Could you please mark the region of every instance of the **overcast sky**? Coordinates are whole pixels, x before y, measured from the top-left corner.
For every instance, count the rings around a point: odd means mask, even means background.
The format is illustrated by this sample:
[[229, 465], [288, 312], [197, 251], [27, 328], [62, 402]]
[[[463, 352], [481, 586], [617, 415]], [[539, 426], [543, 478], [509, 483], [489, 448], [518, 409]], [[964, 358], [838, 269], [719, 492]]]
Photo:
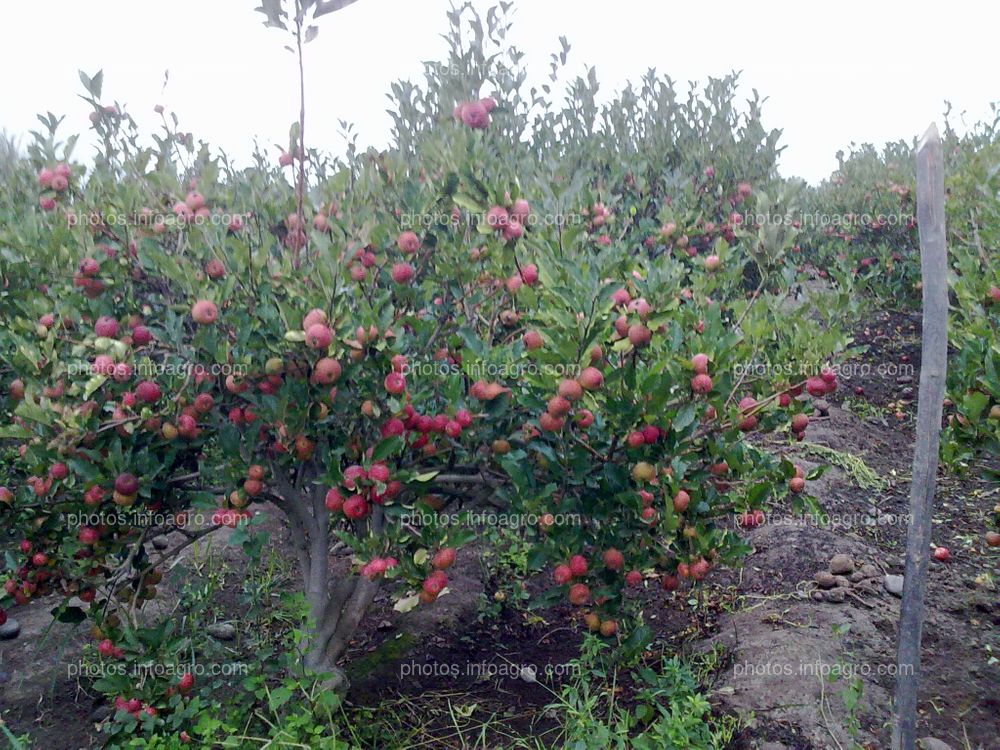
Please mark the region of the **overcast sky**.
[[[836, 166], [835, 152], [851, 143], [909, 139], [942, 115], [946, 99], [972, 123], [988, 115], [988, 102], [998, 100], [996, 44], [1000, 4], [955, 0], [944, 5], [846, 0], [838, 3], [620, 0], [610, 3], [582, 0], [515, 0], [513, 39], [526, 53], [529, 73], [540, 82], [548, 73], [549, 54], [557, 49], [560, 34], [571, 42], [570, 72], [581, 73], [594, 64], [605, 96], [653, 67], [679, 81], [699, 80], [741, 69], [743, 85], [766, 95], [765, 125], [783, 129], [781, 172], [818, 182]], [[0, 127], [17, 136], [36, 126], [35, 112], [66, 114], [65, 133], [87, 131], [87, 105], [76, 96], [81, 90], [76, 70], [104, 71], [104, 98], [122, 101], [146, 131], [159, 124], [152, 107], [160, 102], [179, 114], [182, 127], [242, 160], [250, 153], [255, 135], [265, 143], [286, 142], [289, 124], [298, 116], [296, 72], [282, 33], [262, 27], [257, 0], [87, 0], [7, 0], [0, 19]], [[389, 129], [385, 95], [392, 80], [421, 75], [421, 61], [443, 59], [448, 0], [360, 0], [355, 5], [320, 20], [320, 37], [307, 48], [309, 142], [316, 146], [340, 152], [337, 123], [341, 118], [356, 123], [362, 145], [385, 146]], [[477, 7], [488, 8], [489, 0], [473, 0]]]

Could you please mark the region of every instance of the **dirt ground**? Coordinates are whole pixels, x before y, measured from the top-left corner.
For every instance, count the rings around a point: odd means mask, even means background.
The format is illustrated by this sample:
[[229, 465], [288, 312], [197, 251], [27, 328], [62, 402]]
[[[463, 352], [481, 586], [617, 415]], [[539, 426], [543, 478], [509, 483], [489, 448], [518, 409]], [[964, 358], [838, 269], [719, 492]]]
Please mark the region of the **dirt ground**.
[[[741, 714], [748, 723], [732, 750], [847, 750], [854, 744], [873, 750], [886, 749], [894, 679], [896, 629], [900, 600], [885, 589], [885, 574], [902, 574], [916, 390], [919, 379], [919, 319], [898, 313], [878, 316], [855, 335], [869, 349], [856, 363], [871, 365], [871, 372], [847, 378], [825, 414], [816, 416], [803, 444], [773, 441], [770, 449], [786, 453], [807, 468], [828, 461], [834, 466], [812, 486], [831, 522], [827, 527], [793, 518], [786, 508], [773, 508], [765, 525], [746, 533], [755, 550], [740, 570], [716, 573], [708, 582], [701, 620], [697, 622], [683, 595], [646, 591], [647, 622], [657, 637], [647, 659], [656, 664], [662, 653], [698, 654], [714, 647], [724, 654], [708, 689], [717, 711]], [[364, 623], [349, 655], [353, 704], [391, 706], [404, 727], [412, 713], [414, 737], [432, 747], [461, 747], [462, 728], [472, 731], [489, 716], [510, 734], [553, 738], [557, 717], [545, 710], [562, 678], [563, 666], [578, 655], [583, 634], [565, 606], [530, 612], [500, 606], [494, 617], [479, 616], [498, 584], [472, 547], [460, 552], [448, 594], [433, 606], [400, 615], [383, 596]], [[934, 543], [951, 548], [952, 561], [930, 565], [920, 699], [920, 735], [937, 737], [956, 750], [1000, 749], [1000, 663], [1000, 598], [997, 591], [999, 554], [983, 542], [987, 512], [1000, 498], [999, 489], [971, 472], [962, 477], [941, 475], [935, 504]], [[30, 731], [39, 749], [66, 750], [95, 746], [94, 700], [65, 669], [86, 634], [63, 625], [48, 628], [52, 602], [37, 602], [14, 613], [24, 628], [17, 641], [0, 642], [0, 711], [14, 732]], [[824, 594], [814, 576], [828, 568], [834, 555], [849, 556], [859, 579], [838, 587], [845, 597]], [[227, 562], [236, 568], [244, 564], [238, 550], [226, 548]], [[273, 521], [274, 541], [283, 545], [283, 531]], [[526, 680], [525, 668], [535, 671], [536, 681]], [[458, 719], [447, 707], [465, 707]], [[231, 617], [238, 622], [240, 612], [234, 602]]]

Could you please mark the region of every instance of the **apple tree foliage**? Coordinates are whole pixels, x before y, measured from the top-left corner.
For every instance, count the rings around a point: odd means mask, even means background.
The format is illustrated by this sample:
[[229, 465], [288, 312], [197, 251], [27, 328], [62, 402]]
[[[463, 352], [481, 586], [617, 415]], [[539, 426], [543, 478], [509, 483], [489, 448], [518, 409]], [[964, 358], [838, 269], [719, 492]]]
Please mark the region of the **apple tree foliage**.
[[[553, 583], [541, 603], [567, 598], [609, 622], [636, 588], [690, 586], [748, 550], [736, 522], [759, 523], [757, 512], [789, 493], [808, 506], [802, 472], [761, 447], [761, 433], [801, 434], [810, 396], [830, 392], [837, 378], [825, 368], [845, 344], [842, 334], [818, 326], [808, 305], [795, 305], [797, 228], [759, 225], [745, 215], [785, 209], [790, 196], [775, 170], [778, 134], [761, 125], [759, 100], [737, 107], [735, 75], [684, 93], [655, 73], [600, 104], [595, 73], [568, 79], [566, 99], [552, 93], [568, 59], [568, 45], [553, 57], [551, 86], [529, 88], [503, 12], [494, 9], [483, 19], [460, 8], [450, 14], [449, 60], [428, 65], [424, 81], [392, 85], [393, 144], [384, 151], [350, 149], [343, 160], [296, 146], [299, 130], [293, 127], [288, 148], [308, 176], [303, 210], [299, 212], [294, 176], [263, 151], [242, 168], [183, 130], [172, 114], [148, 140], [128, 112], [104, 100], [102, 76], [82, 76], [100, 149], [90, 166], [72, 159], [75, 139], [60, 141], [56, 116], [45, 116], [26, 159], [8, 156], [0, 214], [0, 485], [0, 515], [8, 534], [0, 606], [13, 610], [44, 594], [61, 594], [63, 619], [91, 618], [113, 645], [135, 622], [134, 611], [156, 593], [157, 572], [183, 547], [224, 525], [252, 552], [264, 544], [258, 514], [279, 514], [287, 528], [310, 615], [306, 666], [343, 681], [337, 665], [377, 592], [389, 590], [401, 607], [430, 606], [447, 586], [453, 552], [475, 536], [466, 525], [439, 522], [440, 514], [483, 509], [537, 521], [521, 529], [532, 546], [531, 566]], [[161, 552], [146, 542], [168, 531], [177, 542]]]

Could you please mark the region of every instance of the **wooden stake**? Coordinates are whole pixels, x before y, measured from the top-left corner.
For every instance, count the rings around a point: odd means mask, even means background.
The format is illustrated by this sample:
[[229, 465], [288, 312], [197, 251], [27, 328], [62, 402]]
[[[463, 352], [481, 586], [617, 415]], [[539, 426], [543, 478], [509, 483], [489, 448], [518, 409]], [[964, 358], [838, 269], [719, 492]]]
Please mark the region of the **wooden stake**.
[[932, 509], [937, 469], [947, 362], [947, 328], [948, 298], [942, 145], [937, 128], [932, 124], [919, 143], [917, 151], [917, 206], [921, 259], [922, 297], [922, 353], [917, 420], [917, 430], [910, 493], [910, 512], [897, 659], [898, 667], [891, 750], [914, 750], [916, 739], [916, 719], [920, 664], [920, 650], [927, 571], [930, 556]]

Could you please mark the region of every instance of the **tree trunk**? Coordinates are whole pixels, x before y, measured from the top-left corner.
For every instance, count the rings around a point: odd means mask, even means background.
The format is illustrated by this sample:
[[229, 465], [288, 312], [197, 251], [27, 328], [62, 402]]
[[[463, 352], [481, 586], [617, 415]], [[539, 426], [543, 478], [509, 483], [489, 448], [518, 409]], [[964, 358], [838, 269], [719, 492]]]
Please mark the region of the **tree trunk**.
[[[328, 675], [323, 687], [343, 694], [350, 686], [345, 672], [337, 664], [380, 588], [380, 581], [366, 579], [349, 572], [337, 579], [330, 571], [330, 513], [325, 506], [325, 488], [313, 482], [315, 472], [312, 466], [296, 479], [281, 474], [273, 465], [272, 472], [280, 497], [274, 497], [275, 504], [287, 517], [292, 538], [300, 561], [303, 589], [309, 609], [307, 627], [310, 634], [303, 660], [304, 667], [312, 673]], [[375, 508], [368, 527], [372, 533], [380, 533], [382, 525], [381, 508]]]

